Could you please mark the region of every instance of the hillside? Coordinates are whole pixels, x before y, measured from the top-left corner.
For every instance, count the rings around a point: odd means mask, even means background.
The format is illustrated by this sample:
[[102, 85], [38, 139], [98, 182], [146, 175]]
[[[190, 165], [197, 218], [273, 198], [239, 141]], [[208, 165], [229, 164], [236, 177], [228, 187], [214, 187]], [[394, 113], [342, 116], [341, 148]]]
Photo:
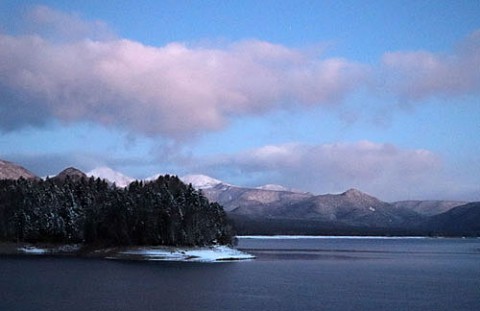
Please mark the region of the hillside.
[[[268, 185], [257, 187], [239, 187], [205, 175], [187, 175], [177, 180], [190, 185], [205, 199], [220, 204], [234, 222], [239, 234], [336, 234], [359, 235], [371, 234], [378, 235], [476, 235], [478, 231], [476, 225], [478, 209], [472, 207], [476, 205], [461, 205], [465, 202], [453, 201], [401, 201], [389, 203], [353, 188], [340, 194], [314, 195], [310, 193], [290, 190], [280, 185]], [[113, 185], [124, 187], [127, 192], [136, 187], [142, 187], [156, 180], [137, 182], [108, 168], [103, 168], [92, 171], [95, 175], [113, 179], [104, 190], [117, 189]], [[37, 178], [25, 169], [13, 163], [0, 161], [4, 179], [14, 179], [19, 177]], [[88, 177], [81, 171], [72, 167], [66, 169], [51, 179], [60, 183], [86, 181]], [[128, 203], [115, 201], [117, 206]], [[132, 203], [137, 209], [139, 203]], [[160, 174], [155, 177], [163, 178]], [[158, 202], [154, 204], [166, 204]]]
[[444, 213], [432, 217], [428, 220], [426, 225], [431, 232], [432, 235], [451, 236], [480, 236], [480, 202], [474, 202], [459, 206], [458, 206]]
[[[365, 235], [434, 235], [438, 232], [448, 231], [434, 231], [430, 222], [433, 215], [442, 215], [465, 202], [436, 200], [426, 201], [402, 201], [389, 203], [355, 189], [351, 189], [341, 194], [334, 194], [314, 195], [310, 193], [286, 191], [284, 187], [278, 185], [253, 188], [234, 186], [213, 178], [214, 182], [202, 183], [202, 193], [210, 200], [223, 205], [230, 218], [234, 220], [236, 228], [239, 234], [304, 234]], [[454, 227], [456, 222], [461, 222], [457, 219], [445, 224], [445, 228]], [[442, 219], [454, 219], [453, 214], [445, 214]], [[451, 229], [454, 235], [461, 231]], [[203, 177], [203, 181], [211, 179]]]
[[69, 167], [62, 171], [51, 179], [57, 180], [61, 182], [65, 182], [65, 181], [68, 177], [71, 181], [75, 181], [75, 182], [79, 181], [83, 178], [84, 179], [88, 179], [87, 175], [81, 171], [73, 167]]
[[2, 160], [0, 158], [0, 180], [4, 179], [11, 180], [16, 180], [20, 178], [29, 179], [38, 179], [39, 177], [23, 167], [17, 164], [8, 161]]
[[420, 214], [427, 216], [431, 216], [443, 213], [453, 208], [467, 203], [468, 202], [457, 201], [433, 200], [409, 200], [405, 201], [401, 201], [390, 203], [395, 207], [400, 208], [404, 208], [412, 210]]
[[273, 190], [261, 188], [244, 188], [218, 183], [217, 185], [201, 190], [209, 199], [223, 205], [226, 211], [235, 219], [284, 219], [286, 223], [290, 223], [294, 220], [301, 221], [305, 220], [321, 222], [325, 224], [332, 224], [344, 226], [355, 226], [391, 228], [405, 226], [412, 226], [423, 220], [424, 216], [410, 209], [401, 207], [395, 207], [389, 204], [355, 189], [351, 189], [341, 194], [314, 195], [307, 193]]
[[260, 214], [276, 208], [281, 208], [285, 206], [290, 206], [313, 196], [311, 195], [313, 194], [272, 190], [267, 190], [255, 188], [247, 188], [234, 186], [221, 183], [213, 187], [202, 189], [202, 191], [209, 200], [217, 202], [223, 206], [227, 212], [239, 213], [243, 210], [246, 213]]

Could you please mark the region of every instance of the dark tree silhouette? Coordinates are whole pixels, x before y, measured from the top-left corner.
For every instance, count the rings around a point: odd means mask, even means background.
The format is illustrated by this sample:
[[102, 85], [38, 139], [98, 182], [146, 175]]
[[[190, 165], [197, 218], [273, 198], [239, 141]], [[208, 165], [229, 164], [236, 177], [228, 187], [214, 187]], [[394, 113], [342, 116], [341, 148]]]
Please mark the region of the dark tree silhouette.
[[64, 180], [52, 179], [42, 180], [0, 180], [0, 240], [6, 241], [29, 242], [76, 243], [110, 245], [184, 245], [197, 246], [215, 244], [231, 244], [233, 239], [233, 231], [221, 206], [215, 203], [211, 203], [199, 192], [190, 185], [186, 185], [176, 176], [165, 175], [152, 182], [135, 181], [125, 189], [110, 185], [104, 180], [91, 178], [71, 179], [67, 176]]

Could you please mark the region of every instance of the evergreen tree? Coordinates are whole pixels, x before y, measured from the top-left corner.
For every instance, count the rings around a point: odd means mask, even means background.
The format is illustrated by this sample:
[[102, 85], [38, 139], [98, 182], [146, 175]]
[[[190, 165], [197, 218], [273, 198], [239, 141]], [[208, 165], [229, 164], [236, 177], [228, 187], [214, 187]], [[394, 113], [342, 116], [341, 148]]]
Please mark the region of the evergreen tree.
[[127, 245], [208, 245], [213, 243], [230, 244], [233, 238], [233, 231], [221, 206], [216, 203], [211, 203], [198, 191], [190, 185], [186, 185], [176, 176], [165, 175], [152, 182], [133, 182], [124, 190], [111, 185], [104, 180], [91, 178], [87, 179], [71, 179], [67, 176], [64, 180], [35, 181], [22, 179], [0, 181], [0, 241], [71, 243]]

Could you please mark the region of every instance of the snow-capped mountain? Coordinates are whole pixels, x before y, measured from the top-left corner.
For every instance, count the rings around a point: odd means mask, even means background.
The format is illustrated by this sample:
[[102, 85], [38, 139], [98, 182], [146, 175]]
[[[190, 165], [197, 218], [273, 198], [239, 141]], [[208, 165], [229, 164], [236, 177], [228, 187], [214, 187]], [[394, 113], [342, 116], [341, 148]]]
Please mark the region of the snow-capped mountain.
[[275, 184], [267, 184], [262, 186], [256, 187], [256, 189], [264, 190], [279, 191], [290, 191], [292, 190], [281, 185]]
[[192, 184], [193, 187], [197, 189], [205, 189], [212, 188], [220, 184], [224, 184], [223, 182], [217, 179], [204, 175], [199, 174], [195, 175], [187, 175], [180, 178], [185, 184]]
[[116, 186], [120, 187], [124, 187], [128, 186], [131, 182], [135, 180], [135, 179], [125, 175], [112, 169], [108, 167], [99, 167], [85, 174], [88, 176], [92, 176], [96, 178], [106, 179], [106, 180], [116, 184]]
[[163, 176], [167, 174], [165, 173], [166, 174], [158, 173], [157, 174], [147, 177], [141, 180], [145, 181], [143, 182], [148, 182], [157, 180], [160, 176]]

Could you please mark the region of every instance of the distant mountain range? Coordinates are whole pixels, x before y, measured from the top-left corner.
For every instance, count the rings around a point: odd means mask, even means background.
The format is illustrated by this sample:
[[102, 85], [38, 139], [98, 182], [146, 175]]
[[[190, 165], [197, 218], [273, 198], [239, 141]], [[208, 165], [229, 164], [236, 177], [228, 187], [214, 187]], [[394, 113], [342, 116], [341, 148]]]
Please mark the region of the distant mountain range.
[[[252, 188], [235, 186], [205, 175], [188, 175], [180, 178], [183, 182], [201, 190], [209, 200], [221, 204], [235, 223], [239, 234], [309, 234], [396, 235], [480, 235], [480, 203], [472, 203], [457, 201], [403, 201], [388, 203], [355, 189], [351, 189], [343, 193], [318, 195], [289, 189], [279, 185], [268, 185]], [[91, 176], [98, 177], [114, 183], [120, 187], [126, 187], [133, 179], [109, 168], [103, 167], [94, 170], [86, 174], [74, 168], [65, 169], [53, 178], [65, 179], [67, 175], [74, 179]], [[34, 174], [16, 164], [0, 160], [0, 179], [37, 178]], [[153, 176], [145, 180], [152, 180], [159, 176]]]
[[459, 201], [429, 200], [386, 202], [353, 188], [340, 194], [315, 195], [307, 192], [293, 191], [281, 186], [265, 186], [253, 188], [235, 186], [204, 175], [190, 175], [181, 179], [201, 190], [208, 199], [220, 203], [234, 221], [240, 234], [304, 234], [401, 235], [480, 235], [480, 212], [479, 203], [471, 203]]

